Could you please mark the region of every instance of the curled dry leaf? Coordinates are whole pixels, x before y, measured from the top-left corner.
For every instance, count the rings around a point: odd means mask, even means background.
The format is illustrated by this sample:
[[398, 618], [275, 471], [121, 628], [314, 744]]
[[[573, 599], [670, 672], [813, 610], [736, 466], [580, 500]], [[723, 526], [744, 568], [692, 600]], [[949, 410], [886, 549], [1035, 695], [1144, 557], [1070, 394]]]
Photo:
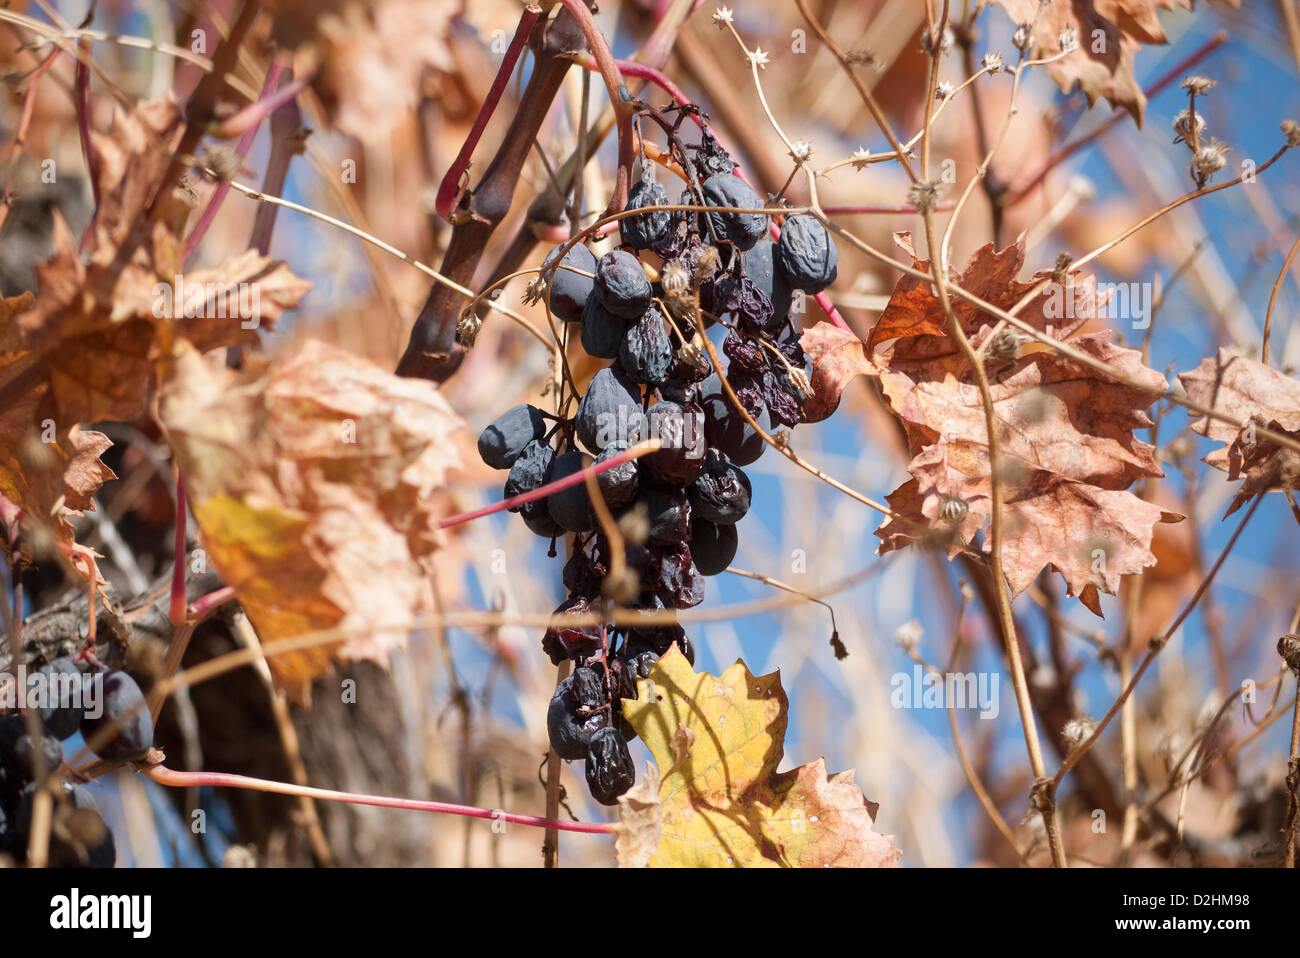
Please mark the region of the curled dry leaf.
[[[39, 387], [25, 390], [0, 412], [0, 492], [23, 511], [25, 518], [37, 524], [28, 526], [28, 540], [47, 532], [65, 550], [73, 546], [71, 516], [94, 508], [93, 497], [104, 482], [117, 477], [99, 458], [113, 443], [102, 433], [82, 430], [77, 424], [61, 428], [50, 412], [47, 389]], [[33, 297], [30, 292], [14, 298], [0, 298], [0, 389], [34, 368], [34, 357], [25, 347], [14, 320], [16, 314], [31, 308]]]
[[1247, 422], [1242, 429], [1207, 416], [1197, 419], [1191, 426], [1196, 433], [1225, 444], [1204, 457], [1204, 462], [1227, 473], [1230, 480], [1244, 479], [1225, 515], [1230, 515], [1254, 496], [1268, 491], [1300, 488], [1300, 454], [1256, 433], [1257, 425], [1300, 440], [1300, 382], [1257, 361], [1220, 349], [1215, 357], [1204, 359], [1196, 369], [1178, 376], [1190, 399]]
[[876, 371], [873, 363], [868, 359], [865, 344], [851, 331], [821, 320], [801, 335], [800, 343], [813, 367], [811, 382], [813, 395], [803, 403], [804, 420], [811, 423], [823, 421], [833, 414], [838, 407], [843, 391], [851, 380], [860, 375], [870, 375]]
[[647, 762], [644, 776], [626, 793], [618, 798], [620, 813], [615, 849], [617, 862], [620, 867], [647, 867], [658, 849], [663, 828], [663, 809], [659, 797], [659, 774], [654, 762]]
[[1092, 2], [1077, 0], [1052, 0], [1039, 12], [1040, 0], [997, 0], [1016, 23], [1034, 23], [1032, 56], [1036, 59], [1056, 57], [1062, 52], [1061, 38], [1064, 31], [1072, 30], [1077, 41], [1076, 49], [1047, 66], [1048, 70], [1064, 92], [1069, 92], [1077, 84], [1092, 104], [1102, 96], [1115, 106], [1124, 107], [1140, 125], [1147, 100], [1134, 73], [1134, 57], [1143, 44], [1165, 44], [1167, 38], [1159, 23], [1156, 10], [1192, 9], [1192, 0], [1096, 0]]
[[[1162, 475], [1151, 446], [1137, 439], [1133, 431], [1152, 424], [1145, 412], [1153, 393], [1113, 380], [1045, 348], [1027, 348], [1012, 339], [1010, 348], [994, 359], [994, 318], [953, 297], [954, 314], [975, 348], [988, 345], [986, 367], [998, 430], [1004, 508], [1003, 563], [1008, 583], [1018, 595], [1047, 567], [1057, 569], [1071, 592], [1099, 615], [1098, 591], [1114, 594], [1123, 575], [1136, 573], [1155, 562], [1150, 547], [1154, 523], [1176, 518], [1125, 490], [1136, 478]], [[949, 334], [941, 303], [928, 282], [904, 275], [869, 338], [866, 347], [885, 401], [905, 427], [911, 454], [911, 479], [887, 498], [906, 522], [891, 517], [877, 532], [885, 552], [923, 539], [947, 546], [950, 556], [975, 543], [991, 519], [991, 474], [986, 423], [981, 394], [963, 351]], [[1050, 284], [1031, 298], [1018, 315], [1053, 338], [1065, 339], [1096, 317], [1096, 291], [1092, 277], [1069, 276], [1065, 285]], [[1015, 279], [1024, 263], [1023, 237], [1007, 249], [981, 248], [952, 280], [1003, 310], [1025, 298], [1032, 285]], [[1165, 388], [1165, 379], [1142, 364], [1140, 353], [1111, 343], [1109, 331], [1075, 336], [1071, 344], [1154, 391]], [[907, 235], [896, 238], [920, 270], [929, 271], [929, 264], [916, 258]]]
[[33, 306], [16, 318], [24, 347], [32, 353], [35, 380], [47, 384], [52, 413], [59, 423], [128, 420], [144, 409], [166, 346], [175, 337], [188, 338], [201, 350], [235, 344], [256, 344], [258, 328], [270, 328], [283, 311], [296, 306], [311, 284], [294, 276], [285, 266], [249, 251], [218, 267], [184, 273], [181, 234], [194, 197], [186, 186], [162, 201], [158, 219], [149, 225], [148, 204], [167, 170], [180, 128], [180, 114], [170, 99], [141, 103], [134, 111], [118, 111], [109, 134], [94, 134], [100, 204], [86, 241], [86, 260], [57, 210], [54, 215], [52, 259], [37, 267], [38, 292]]
[[[428, 578], [439, 539], [429, 500], [459, 461], [450, 435], [463, 425], [432, 383], [392, 375], [353, 354], [310, 340], [282, 363], [253, 365], [238, 374], [204, 360], [191, 348], [184, 346], [162, 391], [161, 415], [179, 462], [205, 548], [225, 581], [233, 587], [268, 647], [275, 677], [300, 702], [308, 699], [311, 679], [327, 671], [331, 656], [386, 662], [388, 650], [404, 642], [410, 618], [433, 609]], [[277, 640], [334, 627], [348, 629], [350, 637], [327, 645], [275, 655], [270, 647]]]
[[[719, 677], [696, 672], [675, 647], [657, 661], [648, 678], [638, 682], [638, 699], [624, 701], [624, 714], [650, 750], [659, 768], [669, 768], [658, 788], [662, 829], [657, 848], [647, 863], [652, 866], [892, 867], [902, 855], [890, 838], [874, 831], [875, 806], [867, 802], [851, 771], [827, 776], [823, 759], [779, 774], [789, 705], [777, 673], [755, 678], [739, 660]], [[633, 838], [649, 834], [647, 799], [643, 796], [623, 806], [625, 845], [631, 858]]]

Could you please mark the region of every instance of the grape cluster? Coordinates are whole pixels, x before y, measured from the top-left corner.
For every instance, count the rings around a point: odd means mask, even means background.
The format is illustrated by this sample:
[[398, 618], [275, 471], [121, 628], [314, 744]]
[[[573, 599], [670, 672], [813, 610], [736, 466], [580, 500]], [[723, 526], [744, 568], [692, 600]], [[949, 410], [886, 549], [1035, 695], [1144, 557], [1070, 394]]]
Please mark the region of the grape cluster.
[[[113, 867], [116, 860], [116, 844], [87, 787], [66, 779], [62, 742], [78, 731], [101, 759], [124, 762], [143, 758], [153, 745], [153, 723], [142, 692], [130, 675], [122, 671], [82, 672], [75, 659], [64, 657], [53, 660], [39, 670], [45, 681], [45, 688], [60, 691], [53, 703], [40, 706], [41, 734], [34, 740], [23, 714], [0, 715], [0, 851], [21, 862], [26, 853], [37, 791], [38, 752], [43, 756], [45, 770], [56, 785], [52, 820], [49, 832], [49, 864], [58, 867]], [[72, 693], [74, 684], [80, 686], [80, 695]]]
[[[742, 468], [759, 459], [767, 444], [731, 401], [701, 342], [707, 328], [723, 323], [726, 377], [740, 404], [765, 431], [802, 422], [802, 402], [810, 395], [809, 368], [790, 315], [795, 293], [816, 294], [835, 281], [836, 247], [819, 220], [802, 214], [785, 217], [778, 242], [766, 238], [770, 215], [724, 208], [763, 209], [764, 201], [735, 171], [730, 158], [707, 132], [698, 146], [683, 146], [669, 128], [670, 148], [691, 182], [674, 211], [653, 209], [620, 220], [622, 246], [597, 258], [584, 244], [554, 248], [543, 262], [546, 301], [552, 316], [572, 326], [589, 356], [612, 361], [593, 376], [571, 417], [554, 417], [531, 405], [516, 405], [483, 430], [477, 444], [485, 464], [509, 471], [503, 494], [514, 498], [610, 459], [647, 438], [659, 438], [663, 448], [600, 473], [594, 480], [604, 509], [594, 504], [586, 481], [512, 508], [537, 536], [576, 536], [562, 577], [567, 593], [541, 643], [554, 665], [570, 659], [576, 668], [556, 689], [546, 717], [551, 748], [562, 760], [584, 760], [587, 784], [595, 800], [611, 806], [635, 782], [628, 744], [635, 734], [623, 717], [620, 699], [636, 697], [636, 683], [674, 643], [693, 665], [695, 649], [671, 613], [703, 602], [705, 577], [724, 571], [738, 551], [737, 523], [750, 508], [752, 485]], [[628, 211], [673, 204], [664, 186], [647, 174], [629, 192]], [[577, 616], [598, 617], [612, 605], [657, 614], [644, 625], [601, 626], [584, 623]], [[618, 524], [617, 544], [611, 543], [600, 518], [604, 512]]]

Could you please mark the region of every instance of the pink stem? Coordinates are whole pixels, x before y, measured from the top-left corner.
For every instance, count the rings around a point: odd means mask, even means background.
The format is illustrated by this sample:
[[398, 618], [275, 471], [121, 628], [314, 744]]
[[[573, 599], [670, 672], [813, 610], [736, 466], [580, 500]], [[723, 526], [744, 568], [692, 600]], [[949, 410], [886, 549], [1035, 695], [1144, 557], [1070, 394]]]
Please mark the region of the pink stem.
[[155, 781], [167, 786], [187, 788], [204, 786], [238, 788], [303, 797], [326, 801], [459, 815], [474, 818], [505, 821], [528, 826], [591, 834], [609, 834], [617, 832], [617, 826], [611, 823], [571, 822], [448, 803], [344, 792], [283, 783], [226, 773], [177, 771], [160, 765], [149, 768], [146, 774]]
[[479, 110], [469, 134], [455, 160], [443, 178], [436, 197], [435, 207], [438, 215], [449, 222], [460, 193], [460, 183], [475, 149], [499, 103], [534, 25], [542, 13], [539, 7], [530, 5], [523, 12], [513, 37], [491, 87]]
[[[193, 255], [206, 232], [214, 220], [219, 209], [230, 188], [230, 183], [219, 182], [194, 229], [186, 241], [184, 260], [188, 261]], [[284, 67], [282, 61], [277, 57], [269, 68], [259, 99], [251, 107], [258, 107], [276, 100], [280, 93], [275, 93]], [[246, 156], [254, 141], [260, 119], [276, 107], [293, 97], [286, 97], [267, 108], [258, 116], [258, 120], [245, 128], [236, 146], [235, 153], [241, 159]], [[298, 84], [292, 84], [283, 91], [293, 90], [295, 95], [302, 87]]]
[[217, 608], [236, 598], [235, 591], [231, 586], [224, 586], [198, 598], [189, 605], [189, 615], [200, 621]]
[[[678, 87], [661, 71], [653, 67], [632, 60], [614, 60], [619, 72], [625, 76], [645, 80], [657, 86], [669, 95], [678, 104], [685, 105], [691, 102], [684, 92]], [[574, 62], [592, 72], [600, 72], [600, 68], [594, 56], [588, 52], [574, 57]], [[692, 118], [698, 126], [704, 127], [699, 115], [692, 114]]]
[[588, 475], [595, 476], [624, 463], [660, 449], [660, 440], [648, 440], [618, 454], [603, 462], [591, 465], [569, 476], [544, 485], [533, 491], [515, 496], [485, 507], [441, 520], [438, 525], [440, 529], [452, 527], [546, 497], [561, 490], [583, 483]]
[[[209, 135], [219, 139], [227, 139], [236, 135], [245, 136], [255, 132], [257, 127], [263, 119], [284, 103], [297, 96], [310, 83], [310, 77], [301, 78], [267, 96], [266, 91], [272, 89], [271, 83], [272, 79], [278, 80], [283, 68], [277, 59], [268, 73], [267, 82], [261, 98], [209, 129]], [[274, 78], [271, 71], [275, 72]]]

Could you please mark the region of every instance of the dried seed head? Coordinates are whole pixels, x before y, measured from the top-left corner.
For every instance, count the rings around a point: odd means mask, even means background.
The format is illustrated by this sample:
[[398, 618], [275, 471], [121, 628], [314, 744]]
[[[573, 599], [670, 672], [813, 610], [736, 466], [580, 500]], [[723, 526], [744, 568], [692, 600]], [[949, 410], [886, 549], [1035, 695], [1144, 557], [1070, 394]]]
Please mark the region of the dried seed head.
[[786, 449], [789, 445], [790, 434], [788, 430], [781, 430], [772, 434], [772, 439], [775, 445], [781, 449]]
[[1012, 40], [1014, 46], [1023, 53], [1027, 51], [1030, 45], [1032, 37], [1032, 25], [1028, 23], [1021, 23], [1016, 28]]
[[[945, 56], [951, 52], [955, 42], [955, 34], [950, 26], [945, 26], [940, 42], [940, 55]], [[921, 35], [922, 49], [926, 55], [933, 55], [933, 39], [930, 30], [923, 30]]]
[[936, 100], [941, 102], [946, 100], [953, 96], [954, 92], [954, 88], [953, 84], [947, 81], [941, 81], [936, 85], [935, 96]]
[[1288, 633], [1279, 638], [1277, 648], [1279, 654], [1283, 659], [1289, 669], [1300, 676], [1300, 635]]
[[716, 269], [720, 260], [720, 255], [716, 246], [707, 246], [697, 259], [695, 278], [702, 281], [710, 276]]
[[801, 401], [806, 401], [814, 395], [809, 379], [803, 370], [790, 366], [787, 370], [787, 378], [789, 382]]
[[991, 75], [995, 75], [1001, 73], [1005, 68], [1005, 66], [1001, 52], [993, 51], [986, 53], [982, 59], [982, 67]]
[[939, 508], [939, 516], [942, 521], [950, 525], [956, 526], [963, 522], [969, 513], [969, 504], [965, 499], [945, 494], [942, 499]]
[[647, 540], [650, 528], [646, 506], [642, 503], [637, 503], [634, 507], [619, 517], [617, 524], [620, 532], [627, 544], [637, 546], [643, 545]]
[[1079, 746], [1092, 734], [1096, 727], [1096, 722], [1092, 719], [1085, 716], [1068, 720], [1062, 728], [1062, 737], [1073, 747]]
[[852, 164], [855, 170], [863, 170], [868, 164], [870, 154], [868, 150], [860, 147], [851, 154]]
[[602, 594], [607, 598], [618, 604], [627, 604], [636, 599], [640, 592], [640, 581], [638, 573], [634, 569], [624, 568], [618, 576], [611, 572], [606, 576], [601, 585]]
[[923, 629], [919, 622], [913, 619], [897, 628], [894, 638], [898, 646], [911, 656], [916, 652], [923, 637]]
[[1289, 147], [1300, 147], [1300, 125], [1295, 120], [1287, 119], [1282, 122], [1281, 129], [1285, 136]]
[[986, 355], [990, 362], [1001, 363], [1011, 362], [1018, 357], [1021, 342], [1019, 334], [1015, 330], [1008, 327], [1001, 330], [990, 340]]
[[1204, 130], [1206, 125], [1204, 117], [1199, 113], [1193, 113], [1190, 108], [1183, 108], [1173, 122], [1173, 128], [1176, 134], [1173, 143], [1185, 142], [1190, 143], [1197, 139]]
[[458, 323], [456, 332], [457, 340], [464, 348], [469, 349], [474, 346], [483, 323], [482, 319], [474, 310], [470, 309], [463, 313]]
[[1190, 75], [1181, 83], [1181, 88], [1188, 91], [1193, 96], [1202, 95], [1217, 85], [1217, 82], [1209, 78], [1199, 75]]
[[808, 161], [812, 154], [812, 148], [810, 143], [804, 140], [797, 140], [793, 145], [790, 155], [797, 163], [804, 163]]
[[734, 18], [731, 9], [725, 6], [716, 9], [712, 17], [713, 22], [720, 27], [724, 27], [732, 23]]
[[690, 275], [684, 266], [677, 260], [672, 260], [664, 265], [660, 279], [665, 298], [670, 299], [678, 299], [690, 297]]
[[938, 190], [940, 185], [938, 180], [930, 180], [928, 181], [918, 181], [912, 184], [908, 194], [908, 202], [923, 216], [933, 211], [937, 201]]
[[1213, 174], [1222, 170], [1227, 164], [1226, 156], [1231, 148], [1216, 138], [1212, 138], [1199, 148], [1193, 158], [1190, 169], [1193, 179], [1199, 188], [1204, 186]]
[[1068, 253], [1064, 251], [1058, 254], [1055, 264], [1052, 276], [1053, 282], [1059, 285], [1064, 284], [1070, 269], [1073, 263], [1073, 259]]
[[532, 306], [539, 302], [546, 291], [547, 287], [547, 282], [543, 275], [540, 274], [530, 279], [526, 285], [523, 297], [523, 301], [525, 305]]
[[683, 344], [680, 350], [680, 355], [683, 360], [694, 368], [701, 370], [708, 368], [708, 363], [701, 348], [693, 342], [688, 342]]
[[216, 179], [222, 182], [227, 182], [234, 179], [243, 170], [243, 160], [235, 150], [223, 147], [206, 150], [203, 156], [203, 161]]
[[865, 48], [858, 48], [846, 54], [845, 59], [850, 65], [876, 66], [876, 58], [873, 52]]
[[1059, 33], [1058, 40], [1062, 52], [1067, 53], [1072, 52], [1078, 48], [1078, 30], [1073, 27], [1066, 27]]

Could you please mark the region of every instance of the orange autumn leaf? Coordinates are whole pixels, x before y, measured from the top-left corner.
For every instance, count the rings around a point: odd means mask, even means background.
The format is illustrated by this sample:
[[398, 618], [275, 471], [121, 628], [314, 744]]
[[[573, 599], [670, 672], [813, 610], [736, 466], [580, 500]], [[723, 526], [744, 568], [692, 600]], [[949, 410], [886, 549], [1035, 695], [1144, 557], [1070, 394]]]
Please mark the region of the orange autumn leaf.
[[101, 201], [86, 238], [85, 259], [58, 211], [54, 213], [52, 258], [37, 267], [38, 290], [34, 303], [16, 319], [24, 347], [34, 355], [34, 375], [48, 387], [54, 417], [61, 423], [130, 419], [144, 409], [158, 375], [158, 363], [174, 337], [188, 338], [201, 350], [236, 344], [257, 344], [257, 328], [271, 328], [282, 312], [295, 307], [311, 286], [281, 265], [250, 250], [217, 267], [184, 271], [181, 235], [194, 198], [180, 187], [169, 197], [153, 201], [162, 207], [158, 220], [148, 227], [148, 207], [166, 172], [180, 127], [180, 114], [171, 100], [156, 100], [116, 114], [110, 133], [95, 133], [96, 183]]
[[[1062, 339], [1149, 389], [1125, 385], [1043, 347], [1027, 345], [1014, 331], [995, 333], [996, 319], [953, 296], [953, 314], [975, 348], [984, 350], [1000, 450], [1000, 483], [1003, 493], [1003, 564], [1008, 583], [1018, 595], [1045, 569], [1060, 571], [1071, 593], [1100, 615], [1099, 593], [1115, 594], [1123, 575], [1135, 574], [1155, 561], [1150, 550], [1154, 524], [1175, 518], [1126, 490], [1137, 478], [1162, 475], [1152, 447], [1134, 434], [1151, 423], [1145, 411], [1154, 390], [1165, 388], [1164, 377], [1142, 365], [1140, 352], [1113, 344], [1108, 331], [1076, 335], [1098, 312], [1094, 279], [1068, 273], [1030, 296], [1032, 284], [1017, 279], [1024, 264], [1024, 237], [1001, 251], [989, 245], [977, 250], [960, 273], [950, 270], [952, 282], [1005, 310], [1030, 297], [1018, 315], [1053, 338]], [[885, 402], [905, 428], [911, 456], [911, 479], [887, 498], [896, 513], [877, 530], [883, 552], [925, 539], [942, 543], [953, 557], [965, 548], [985, 547], [992, 505], [987, 425], [981, 393], [964, 352], [950, 335], [942, 306], [930, 283], [907, 274], [900, 279], [865, 348], [866, 354], [855, 370], [876, 378]], [[922, 272], [931, 266], [915, 256], [906, 233], [896, 238]]]
[[[205, 547], [219, 573], [235, 591], [267, 645], [276, 679], [299, 701], [308, 701], [311, 679], [328, 671], [332, 657], [386, 662], [389, 650], [404, 644], [411, 618], [433, 609], [429, 578], [439, 539], [431, 503], [458, 460], [451, 434], [463, 425], [432, 383], [394, 376], [354, 354], [310, 340], [295, 353], [274, 365], [253, 362], [239, 374], [204, 360], [192, 348], [184, 347], [161, 394], [161, 415], [180, 465]], [[347, 629], [348, 638], [275, 656], [274, 642], [316, 630]]]
[[[117, 477], [99, 458], [113, 444], [103, 433], [83, 430], [76, 424], [62, 428], [52, 416], [46, 391], [39, 386], [22, 390], [0, 413], [0, 492], [23, 511], [26, 518], [37, 522], [41, 531], [52, 534], [56, 542], [65, 548], [73, 545], [70, 517], [94, 508], [93, 498], [103, 483]], [[18, 297], [0, 298], [0, 387], [16, 383], [33, 369], [34, 361], [17, 331], [15, 316], [31, 307], [34, 298], [29, 292]]]

